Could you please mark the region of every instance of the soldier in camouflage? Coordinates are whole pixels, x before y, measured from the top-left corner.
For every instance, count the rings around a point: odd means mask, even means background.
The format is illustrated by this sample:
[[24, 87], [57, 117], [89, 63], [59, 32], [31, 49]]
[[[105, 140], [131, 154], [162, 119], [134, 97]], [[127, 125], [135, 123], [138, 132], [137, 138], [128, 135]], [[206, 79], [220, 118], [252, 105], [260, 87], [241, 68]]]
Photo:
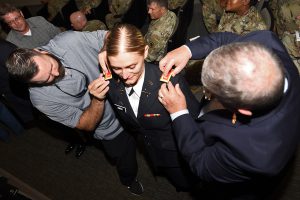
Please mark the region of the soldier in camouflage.
[[96, 8], [102, 3], [102, 0], [75, 0], [77, 7], [77, 8], [85, 14], [91, 14], [91, 9]]
[[168, 7], [170, 10], [174, 10], [180, 7], [183, 7], [188, 0], [168, 0]]
[[287, 3], [294, 0], [269, 0], [268, 4], [273, 16], [274, 22], [274, 30], [278, 35], [281, 38], [284, 31], [285, 31], [284, 26], [285, 25], [281, 23], [281, 14], [279, 14], [281, 8], [284, 3]]
[[226, 0], [202, 0], [202, 8], [203, 20], [205, 25], [208, 32], [217, 32], [218, 22], [223, 14], [225, 6], [226, 6]]
[[44, 0], [43, 3], [47, 3], [47, 7], [49, 16], [48, 17], [47, 19], [50, 21], [52, 21], [55, 16], [60, 12], [61, 12], [61, 9], [71, 0]]
[[281, 36], [281, 39], [287, 50], [298, 70], [300, 73], [300, 37], [298, 40], [296, 36], [296, 31], [300, 32], [300, 0], [291, 0], [291, 1], [284, 3], [278, 11], [278, 16], [280, 20], [280, 23], [284, 31], [283, 32]]
[[265, 30], [268, 28], [267, 27], [261, 15], [253, 5], [255, 4], [255, 1], [249, 1], [249, 3], [244, 5], [244, 1], [228, 0], [226, 6], [225, 10], [226, 10], [221, 18], [217, 31], [222, 32], [233, 32], [239, 34], [246, 34], [252, 31], [259, 30]]
[[106, 15], [105, 20], [108, 27], [110, 30], [116, 24], [121, 22], [122, 20], [123, 15], [128, 11], [133, 1], [134, 0], [108, 0], [109, 7], [110, 13]]
[[145, 36], [145, 39], [149, 47], [148, 57], [146, 59], [147, 62], [159, 61], [166, 53], [167, 45], [169, 39], [174, 31], [175, 31], [177, 20], [176, 14], [169, 10], [168, 9], [168, 0], [148, 0], [147, 5], [148, 3], [148, 12], [150, 16], [151, 20], [148, 30]]
[[87, 21], [87, 19], [85, 15], [80, 11], [76, 11], [70, 15], [70, 19], [71, 25], [72, 26], [74, 30], [81, 31], [90, 31], [103, 30], [107, 30], [106, 25], [102, 22], [99, 20], [93, 20]]

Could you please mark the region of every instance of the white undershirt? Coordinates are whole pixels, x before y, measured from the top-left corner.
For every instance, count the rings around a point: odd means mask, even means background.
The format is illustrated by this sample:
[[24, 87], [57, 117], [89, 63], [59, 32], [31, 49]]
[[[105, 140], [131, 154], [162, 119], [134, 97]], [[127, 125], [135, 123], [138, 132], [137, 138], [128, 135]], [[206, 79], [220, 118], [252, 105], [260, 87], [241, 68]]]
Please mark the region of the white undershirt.
[[28, 36], [32, 36], [31, 30], [29, 29], [24, 35]]
[[[139, 104], [141, 94], [144, 81], [145, 73], [145, 71], [144, 71], [141, 76], [137, 83], [137, 84], [132, 87], [125, 87], [126, 93], [129, 100], [131, 106], [133, 110], [136, 117], [137, 117]], [[134, 92], [130, 97], [129, 94], [133, 87]]]

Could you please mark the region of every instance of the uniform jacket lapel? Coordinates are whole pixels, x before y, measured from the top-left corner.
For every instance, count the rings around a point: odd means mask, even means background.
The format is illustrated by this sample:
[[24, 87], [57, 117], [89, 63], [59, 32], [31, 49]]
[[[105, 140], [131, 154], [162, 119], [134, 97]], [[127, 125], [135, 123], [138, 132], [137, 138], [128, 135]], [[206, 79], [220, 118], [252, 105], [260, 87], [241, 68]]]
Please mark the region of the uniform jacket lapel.
[[148, 64], [146, 62], [145, 67], [145, 77], [141, 94], [140, 99], [139, 107], [138, 112], [138, 118], [143, 117], [144, 114], [147, 113], [151, 113], [152, 109], [151, 108], [155, 101], [157, 101], [158, 95], [158, 88], [159, 88], [161, 84], [159, 80], [160, 77], [152, 70], [154, 68], [152, 67], [147, 67]]
[[126, 94], [125, 86], [124, 85], [120, 80], [116, 80], [114, 83], [116, 84], [110, 84], [110, 87], [112, 87], [112, 91], [114, 91], [110, 93], [110, 98], [114, 100], [112, 101], [115, 102], [113, 106], [116, 107], [122, 107], [126, 109], [126, 112], [124, 109], [124, 113], [125, 111], [127, 115], [128, 115], [134, 120], [137, 122], [137, 121], [131, 106]]

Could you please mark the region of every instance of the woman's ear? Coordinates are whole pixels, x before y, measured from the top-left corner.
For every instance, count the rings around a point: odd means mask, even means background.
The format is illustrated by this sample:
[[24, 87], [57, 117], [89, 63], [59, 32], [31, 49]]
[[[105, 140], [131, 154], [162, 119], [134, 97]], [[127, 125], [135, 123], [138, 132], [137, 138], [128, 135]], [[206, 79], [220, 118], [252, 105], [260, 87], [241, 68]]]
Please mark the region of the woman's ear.
[[144, 55], [144, 59], [146, 59], [148, 55], [149, 46], [147, 44], [145, 47]]

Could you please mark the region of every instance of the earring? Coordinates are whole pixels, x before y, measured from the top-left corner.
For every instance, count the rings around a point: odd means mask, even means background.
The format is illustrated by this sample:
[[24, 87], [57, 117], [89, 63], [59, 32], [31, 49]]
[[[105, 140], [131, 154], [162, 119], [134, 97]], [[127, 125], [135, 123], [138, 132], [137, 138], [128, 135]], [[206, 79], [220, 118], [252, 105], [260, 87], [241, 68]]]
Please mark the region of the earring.
[[232, 120], [232, 124], [235, 124], [237, 120], [237, 117], [235, 113], [233, 113]]

